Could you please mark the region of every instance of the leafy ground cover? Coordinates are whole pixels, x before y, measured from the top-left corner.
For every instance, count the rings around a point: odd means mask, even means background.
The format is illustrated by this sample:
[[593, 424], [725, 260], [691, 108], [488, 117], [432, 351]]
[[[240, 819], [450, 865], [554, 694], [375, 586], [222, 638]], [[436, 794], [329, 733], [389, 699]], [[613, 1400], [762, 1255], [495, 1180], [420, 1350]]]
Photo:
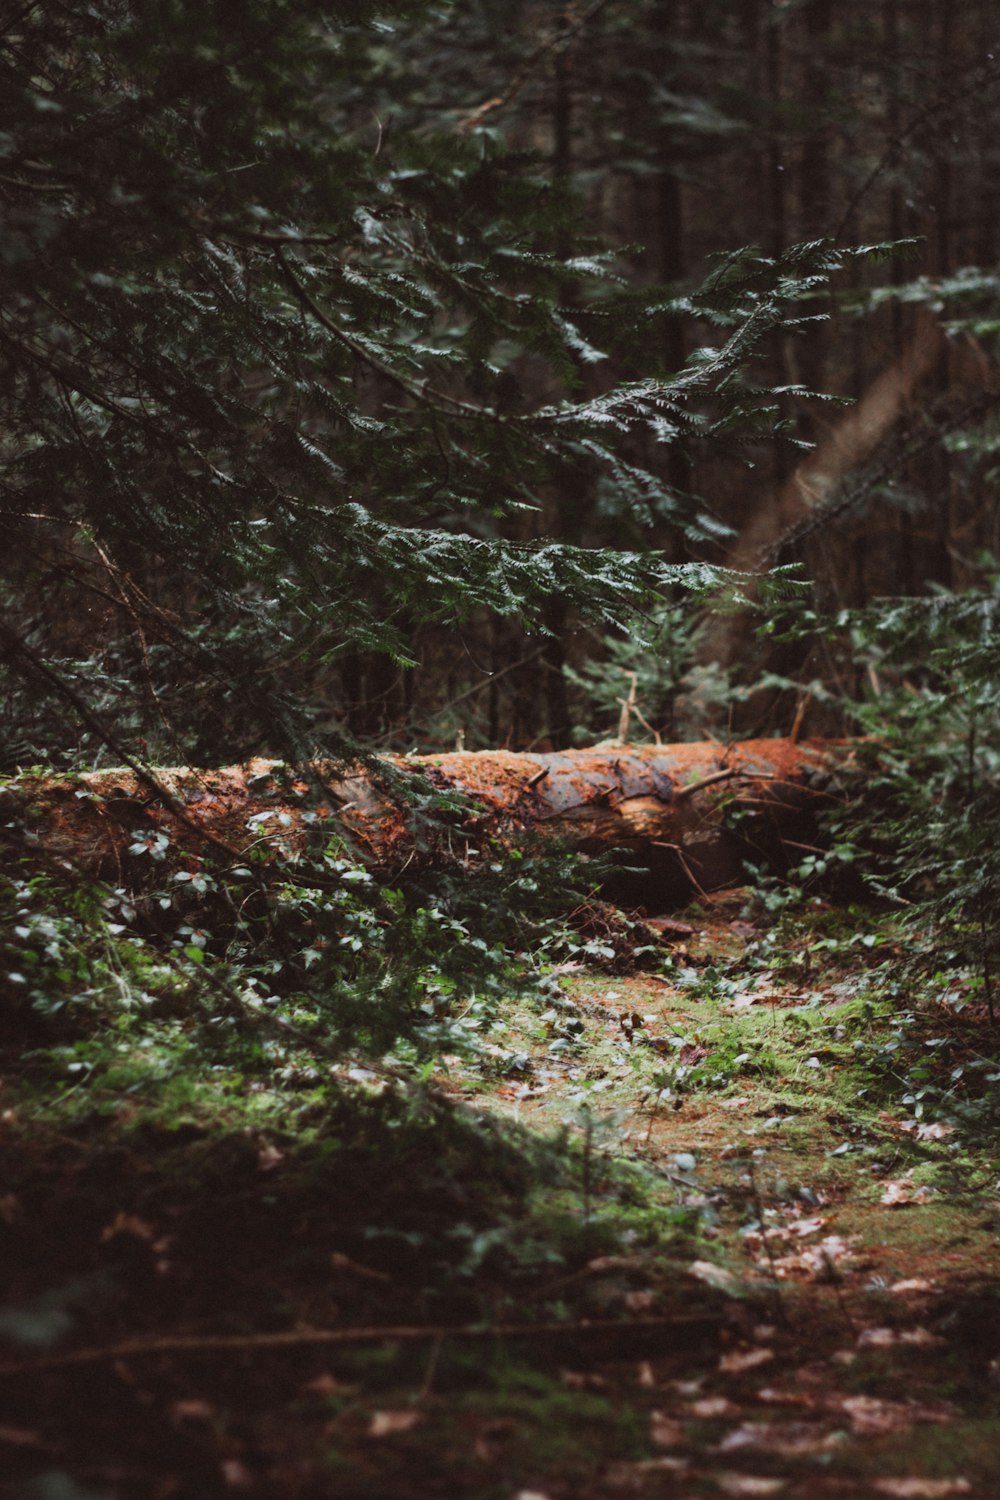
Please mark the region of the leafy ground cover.
[[3, 1090], [3, 1444], [7, 1493], [52, 1500], [159, 1495], [594, 1497], [668, 1495], [992, 1496], [1000, 1453], [999, 1163], [992, 1134], [993, 1042], [977, 981], [949, 971], [908, 994], [897, 932], [886, 916], [816, 904], [776, 916], [747, 890], [662, 923], [666, 956], [651, 972], [620, 975], [591, 966], [602, 945], [591, 936], [532, 991], [496, 1003], [477, 1046], [416, 1070], [393, 1061], [330, 1064], [297, 1039], [246, 1038], [241, 1062], [198, 1062], [183, 1006], [137, 1028], [119, 1017], [84, 1044], [6, 1036]]

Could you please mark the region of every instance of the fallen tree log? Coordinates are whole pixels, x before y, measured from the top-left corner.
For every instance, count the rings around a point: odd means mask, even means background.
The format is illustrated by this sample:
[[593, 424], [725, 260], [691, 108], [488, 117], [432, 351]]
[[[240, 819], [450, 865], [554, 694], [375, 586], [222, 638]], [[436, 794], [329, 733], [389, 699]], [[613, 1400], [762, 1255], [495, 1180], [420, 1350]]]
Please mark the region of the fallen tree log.
[[599, 745], [593, 748], [547, 754], [489, 751], [382, 758], [365, 767], [344, 768], [317, 762], [298, 767], [262, 759], [218, 770], [121, 768], [69, 776], [23, 775], [0, 789], [0, 821], [9, 850], [45, 852], [46, 857], [128, 888], [147, 884], [150, 865], [167, 861], [185, 869], [296, 854], [338, 835], [358, 859], [386, 876], [397, 873], [416, 857], [472, 856], [498, 838], [512, 844], [532, 834], [556, 835], [583, 852], [627, 849], [668, 885], [711, 891], [738, 880], [747, 850], [772, 861], [811, 837], [816, 814], [836, 793], [836, 767], [850, 751], [850, 741], [763, 739], [724, 745], [712, 741], [664, 746]]

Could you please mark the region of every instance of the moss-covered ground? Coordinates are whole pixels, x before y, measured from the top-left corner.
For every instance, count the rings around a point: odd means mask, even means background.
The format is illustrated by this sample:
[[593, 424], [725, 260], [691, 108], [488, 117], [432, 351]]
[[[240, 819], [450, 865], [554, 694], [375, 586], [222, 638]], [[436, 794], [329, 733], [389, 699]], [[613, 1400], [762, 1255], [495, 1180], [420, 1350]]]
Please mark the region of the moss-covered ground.
[[340, 1068], [300, 1050], [248, 1046], [244, 1065], [201, 1066], [184, 1044], [184, 1017], [102, 1032], [97, 1060], [74, 1041], [61, 1087], [52, 1088], [52, 1046], [12, 1025], [3, 1038], [0, 1361], [0, 1494], [56, 1500], [253, 1496], [609, 1500], [619, 1496], [994, 1497], [1000, 1485], [1000, 1153], [994, 1104], [998, 1049], [973, 979], [952, 973], [912, 980], [887, 917], [817, 904], [775, 920], [741, 892], [684, 913], [655, 972], [620, 976], [565, 963], [542, 993], [495, 1006], [472, 1056], [450, 1055], [421, 1082], [386, 1063]]

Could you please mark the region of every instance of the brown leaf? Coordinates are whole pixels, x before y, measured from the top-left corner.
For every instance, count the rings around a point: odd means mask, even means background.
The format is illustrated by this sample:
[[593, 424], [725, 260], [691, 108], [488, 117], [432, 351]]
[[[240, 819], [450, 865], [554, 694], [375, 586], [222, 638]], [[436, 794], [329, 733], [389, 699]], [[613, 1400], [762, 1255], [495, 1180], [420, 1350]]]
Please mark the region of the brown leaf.
[[608, 1382], [606, 1378], [595, 1372], [581, 1372], [565, 1370], [560, 1372], [560, 1380], [568, 1389], [577, 1390], [602, 1390], [607, 1388]]
[[324, 1372], [307, 1382], [303, 1383], [299, 1388], [302, 1393], [326, 1397], [354, 1392], [357, 1388], [337, 1380], [330, 1372]]
[[758, 1348], [746, 1350], [734, 1350], [722, 1356], [719, 1361], [718, 1368], [720, 1373], [731, 1374], [739, 1374], [758, 1367], [774, 1359], [774, 1351], [766, 1348]]
[[271, 1171], [278, 1167], [285, 1158], [285, 1154], [263, 1137], [259, 1139], [257, 1157], [258, 1169], [263, 1172]]
[[898, 1343], [898, 1336], [896, 1330], [886, 1327], [870, 1327], [863, 1329], [858, 1335], [857, 1342], [858, 1348], [875, 1348], [890, 1347]]
[[947, 1342], [944, 1338], [931, 1332], [923, 1326], [918, 1326], [901, 1330], [883, 1327], [875, 1327], [863, 1329], [858, 1336], [858, 1348], [880, 1348], [907, 1345], [921, 1347], [943, 1346]]
[[842, 1410], [849, 1416], [854, 1432], [860, 1435], [869, 1435], [898, 1431], [920, 1422], [947, 1422], [954, 1419], [954, 1410], [942, 1403], [930, 1405], [913, 1402], [903, 1402], [858, 1395], [845, 1398], [840, 1403]]
[[227, 1486], [239, 1489], [251, 1489], [254, 1485], [254, 1478], [247, 1466], [240, 1459], [227, 1459], [220, 1466], [223, 1479]]
[[671, 1448], [686, 1446], [686, 1441], [683, 1423], [668, 1415], [659, 1411], [652, 1411], [651, 1416], [651, 1426], [650, 1433], [651, 1441], [658, 1446]]
[[688, 1459], [671, 1455], [646, 1460], [618, 1462], [611, 1465], [606, 1474], [606, 1482], [610, 1489], [610, 1493], [617, 1495], [630, 1490], [643, 1488], [647, 1478], [660, 1474], [685, 1475], [691, 1466]]
[[660, 916], [643, 918], [646, 925], [659, 932], [679, 936], [690, 936], [697, 930], [688, 924], [674, 919]]
[[700, 1260], [692, 1263], [688, 1266], [689, 1273], [693, 1276], [718, 1290], [734, 1294], [740, 1290], [741, 1284], [739, 1280], [732, 1272], [721, 1266]]
[[872, 1487], [881, 1494], [892, 1497], [896, 1500], [944, 1500], [951, 1496], [970, 1493], [971, 1487], [968, 1481], [963, 1478], [948, 1480], [929, 1479], [917, 1477], [874, 1479]]
[[843, 1236], [829, 1235], [816, 1245], [809, 1247], [797, 1255], [783, 1256], [775, 1261], [774, 1266], [780, 1278], [797, 1272], [801, 1272], [811, 1279], [827, 1279], [850, 1255], [850, 1246]]
[[789, 1223], [787, 1227], [789, 1234], [801, 1237], [817, 1232], [830, 1222], [829, 1216], [814, 1216], [809, 1218], [796, 1219]]
[[718, 1451], [727, 1453], [743, 1451], [760, 1452], [783, 1457], [815, 1457], [831, 1451], [842, 1444], [844, 1435], [828, 1431], [814, 1423], [783, 1422], [779, 1423], [749, 1422], [730, 1431], [718, 1446]]
[[172, 1420], [176, 1422], [194, 1422], [211, 1420], [216, 1414], [215, 1408], [207, 1402], [195, 1399], [173, 1401], [169, 1409]]
[[333, 1269], [359, 1278], [381, 1282], [389, 1282], [392, 1278], [388, 1273], [371, 1268], [355, 1261], [345, 1254], [335, 1251], [330, 1254], [330, 1264]]
[[815, 1396], [807, 1392], [801, 1391], [789, 1391], [771, 1387], [767, 1387], [756, 1391], [755, 1400], [764, 1404], [810, 1409], [814, 1409], [817, 1405], [817, 1400]]
[[412, 1409], [377, 1411], [373, 1413], [368, 1426], [368, 1436], [376, 1438], [384, 1438], [409, 1431], [422, 1420], [421, 1413]]
[[25, 1448], [37, 1448], [43, 1446], [43, 1441], [38, 1433], [30, 1430], [6, 1425], [0, 1425], [0, 1445]]
[[715, 1483], [724, 1494], [739, 1497], [766, 1497], [780, 1494], [787, 1486], [787, 1481], [783, 1479], [756, 1475], [748, 1475], [725, 1472], [715, 1475]]
[[933, 1190], [926, 1185], [916, 1186], [908, 1177], [894, 1181], [886, 1181], [881, 1184], [884, 1190], [880, 1201], [883, 1206], [896, 1208], [926, 1203], [933, 1195]]
[[690, 1404], [689, 1411], [691, 1415], [702, 1420], [710, 1420], [736, 1416], [740, 1414], [741, 1408], [724, 1396], [708, 1396], [697, 1399]]
[[107, 1243], [120, 1236], [127, 1236], [148, 1242], [152, 1241], [156, 1236], [156, 1230], [146, 1221], [136, 1216], [120, 1211], [112, 1222], [106, 1226], [100, 1236], [100, 1243]]

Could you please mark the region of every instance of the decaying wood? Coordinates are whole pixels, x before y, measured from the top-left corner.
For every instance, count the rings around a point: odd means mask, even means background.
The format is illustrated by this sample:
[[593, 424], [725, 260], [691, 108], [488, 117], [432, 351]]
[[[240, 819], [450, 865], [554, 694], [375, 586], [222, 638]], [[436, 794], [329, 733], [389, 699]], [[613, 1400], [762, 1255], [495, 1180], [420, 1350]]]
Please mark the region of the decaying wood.
[[[390, 875], [448, 845], [452, 854], [472, 854], [498, 837], [512, 843], [529, 833], [558, 835], [573, 847], [590, 852], [622, 848], [663, 869], [679, 870], [694, 887], [714, 889], [737, 877], [747, 844], [773, 849], [809, 830], [815, 810], [831, 797], [836, 761], [850, 749], [839, 742], [766, 739], [723, 745], [713, 741], [663, 746], [603, 746], [548, 754], [489, 751], [383, 758], [368, 769], [313, 764], [297, 768], [263, 759], [216, 770], [162, 769], [140, 775], [130, 770], [101, 771], [72, 777], [17, 777], [0, 792], [0, 820], [10, 841], [42, 848], [46, 855], [127, 887], [145, 882], [144, 873], [164, 859], [193, 869], [200, 861], [240, 863], [274, 853], [295, 853], [337, 834], [368, 866]], [[428, 841], [426, 812], [453, 798]]]

